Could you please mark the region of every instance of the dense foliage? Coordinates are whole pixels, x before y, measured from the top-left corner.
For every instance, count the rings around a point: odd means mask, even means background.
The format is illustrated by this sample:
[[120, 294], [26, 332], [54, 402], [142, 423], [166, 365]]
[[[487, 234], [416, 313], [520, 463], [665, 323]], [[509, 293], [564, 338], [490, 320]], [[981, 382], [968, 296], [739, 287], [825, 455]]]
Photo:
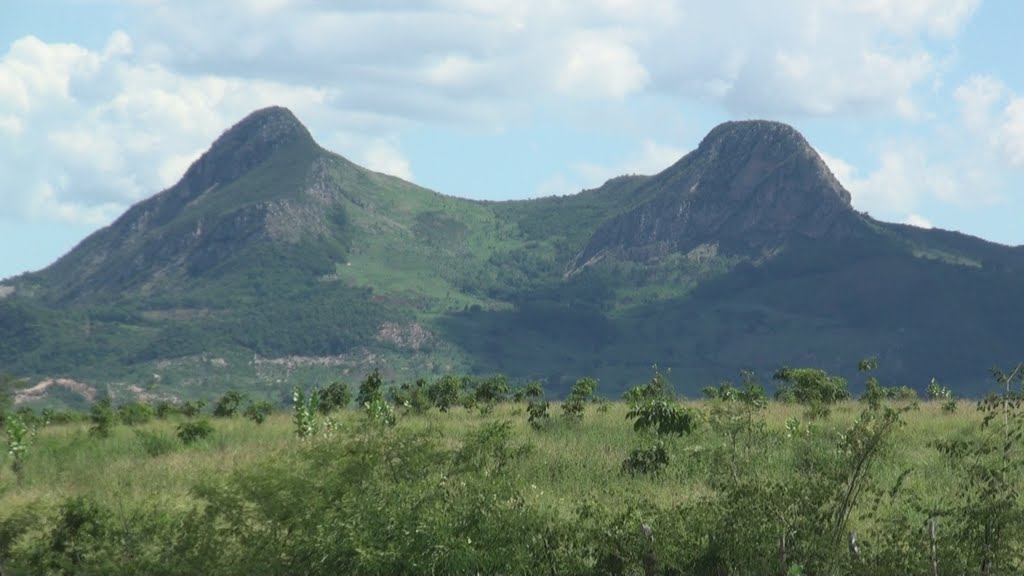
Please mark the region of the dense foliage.
[[[8, 464], [0, 475], [0, 570], [4, 574], [470, 574], [806, 574], [811, 575], [1012, 574], [1024, 569], [1024, 486], [1022, 368], [994, 374], [1001, 389], [970, 411], [946, 412], [941, 394], [927, 404], [887, 397], [864, 405], [836, 399], [842, 388], [826, 374], [795, 369], [787, 373], [794, 386], [803, 380], [801, 398], [813, 404], [832, 394], [829, 414], [807, 414], [804, 406], [769, 402], [752, 373], [707, 390], [704, 403], [676, 400], [666, 376], [657, 370], [649, 383], [631, 389], [628, 405], [590, 402], [597, 381], [581, 378], [562, 418], [548, 418], [543, 386], [535, 381], [513, 396], [529, 405], [499, 403], [486, 413], [449, 405], [440, 391], [457, 387], [465, 397], [498, 403], [499, 377], [464, 385], [454, 376], [392, 388], [393, 408], [372, 380], [363, 387], [367, 401], [357, 410], [320, 410], [315, 399], [331, 395], [296, 389], [291, 418], [273, 414], [262, 427], [242, 419], [193, 419], [174, 411], [159, 419], [137, 420], [149, 405], [97, 403], [90, 421], [106, 433], [91, 436], [71, 418], [22, 411], [8, 421]], [[133, 467], [114, 474], [124, 491], [111, 494], [105, 482], [78, 484], [69, 492], [40, 497], [38, 488], [62, 482], [56, 467], [92, 471], [127, 456], [141, 477], [181, 478], [158, 491], [132, 479]], [[87, 460], [68, 459], [69, 450], [94, 454]], [[135, 423], [130, 435], [116, 425]]]

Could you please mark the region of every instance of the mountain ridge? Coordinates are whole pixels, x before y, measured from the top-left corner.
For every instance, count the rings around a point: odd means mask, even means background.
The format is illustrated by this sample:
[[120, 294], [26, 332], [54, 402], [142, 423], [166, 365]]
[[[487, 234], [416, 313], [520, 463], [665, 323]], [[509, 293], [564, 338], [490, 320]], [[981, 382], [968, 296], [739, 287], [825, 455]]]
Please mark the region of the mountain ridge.
[[[580, 375], [598, 375], [612, 391], [626, 388], [653, 363], [669, 366], [698, 389], [749, 367], [766, 374], [783, 364], [811, 364], [852, 376], [858, 358], [881, 357], [884, 375], [923, 388], [927, 370], [966, 384], [989, 366], [1013, 360], [1005, 326], [1024, 326], [1024, 309], [1005, 288], [1024, 278], [1024, 251], [949, 232], [923, 230], [878, 222], [852, 208], [850, 196], [799, 131], [783, 123], [761, 120], [727, 122], [711, 130], [695, 149], [656, 175], [619, 177], [576, 195], [504, 202], [475, 201], [445, 195], [361, 167], [320, 147], [299, 120], [284, 107], [255, 111], [221, 134], [175, 185], [139, 203], [43, 271], [14, 278], [0, 304], [0, 366], [24, 375], [115, 381], [135, 386], [155, 375], [177, 394], [206, 396], [233, 383], [256, 387], [271, 395], [297, 382], [356, 376], [379, 364], [391, 378], [437, 375], [443, 371], [504, 372], [517, 379], [544, 378], [559, 392]], [[268, 358], [296, 358], [285, 373], [267, 376]], [[963, 349], [933, 361], [934, 351], [952, 346]], [[970, 333], [971, 343], [960, 345], [956, 332]]]

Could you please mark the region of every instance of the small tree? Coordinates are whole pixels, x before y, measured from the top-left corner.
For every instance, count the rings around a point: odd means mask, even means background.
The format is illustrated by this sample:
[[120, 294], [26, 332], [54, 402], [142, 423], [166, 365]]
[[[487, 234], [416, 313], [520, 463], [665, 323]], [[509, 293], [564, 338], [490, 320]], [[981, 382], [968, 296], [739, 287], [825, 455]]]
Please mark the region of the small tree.
[[347, 384], [335, 381], [325, 388], [313, 392], [318, 395], [318, 408], [321, 414], [328, 415], [333, 411], [343, 409], [348, 406], [352, 399], [352, 394]]
[[830, 406], [849, 397], [846, 380], [840, 377], [830, 375], [822, 370], [810, 368], [792, 368], [784, 367], [773, 374], [773, 379], [781, 382], [780, 389], [789, 389], [797, 402], [808, 406], [808, 415], [812, 417], [823, 417], [828, 415], [830, 411]]
[[118, 407], [118, 413], [120, 421], [124, 424], [130, 426], [145, 424], [152, 420], [154, 413], [154, 409], [150, 404], [143, 402], [129, 402]]
[[206, 402], [202, 400], [190, 400], [183, 403], [179, 411], [185, 416], [189, 418], [193, 418], [201, 414], [202, 410], [205, 406]]
[[257, 424], [262, 424], [273, 411], [273, 405], [268, 401], [262, 400], [260, 401], [250, 402], [245, 409], [244, 416]]
[[317, 415], [319, 410], [318, 405], [319, 395], [315, 393], [311, 394], [307, 400], [305, 393], [302, 389], [297, 386], [293, 388], [293, 420], [296, 436], [301, 439], [305, 439], [317, 434], [319, 427], [319, 423]]
[[510, 391], [506, 376], [498, 374], [479, 382], [474, 391], [474, 397], [477, 403], [486, 404], [491, 404], [503, 401]]
[[101, 438], [105, 438], [109, 437], [117, 422], [117, 416], [111, 405], [109, 398], [104, 398], [94, 403], [90, 411], [90, 419], [92, 425], [89, 431], [94, 436]]
[[596, 379], [590, 378], [582, 378], [575, 383], [572, 388], [569, 396], [566, 401], [562, 404], [563, 416], [571, 420], [578, 421], [582, 419], [586, 403], [592, 400], [598, 383]]
[[465, 380], [457, 378], [451, 375], [445, 375], [427, 387], [427, 397], [440, 412], [447, 412], [452, 406], [456, 406], [462, 393], [465, 388]]
[[664, 399], [666, 400], [675, 398], [675, 393], [671, 384], [668, 379], [668, 375], [661, 372], [655, 364], [653, 367], [654, 373], [650, 382], [646, 384], [633, 387], [624, 394], [624, 398], [632, 408], [647, 401], [659, 399]]
[[364, 407], [375, 400], [383, 399], [383, 381], [378, 368], [374, 368], [372, 372], [368, 374], [360, 385], [357, 397], [357, 403], [359, 407]]
[[416, 414], [423, 414], [427, 412], [432, 405], [427, 392], [429, 387], [424, 379], [420, 378], [411, 384], [407, 382], [402, 384], [394, 396], [394, 402], [396, 406], [400, 406]]
[[527, 405], [528, 421], [531, 427], [537, 430], [543, 427], [545, 423], [549, 421], [549, 414], [548, 412], [549, 404], [544, 398], [545, 395], [542, 383], [538, 381], [532, 381], [524, 387], [520, 389], [527, 400]]
[[36, 436], [37, 428], [27, 424], [19, 414], [15, 413], [7, 416], [4, 422], [4, 426], [7, 437], [7, 452], [12, 457], [11, 468], [19, 484], [23, 483], [24, 475], [24, 466], [29, 454], [29, 449]]
[[218, 399], [214, 407], [213, 413], [214, 417], [227, 418], [233, 417], [237, 415], [245, 398], [242, 394], [234, 390], [230, 390]]
[[190, 445], [204, 439], [208, 438], [213, 432], [213, 427], [209, 421], [205, 419], [183, 422], [177, 426], [176, 430], [178, 438], [186, 445]]

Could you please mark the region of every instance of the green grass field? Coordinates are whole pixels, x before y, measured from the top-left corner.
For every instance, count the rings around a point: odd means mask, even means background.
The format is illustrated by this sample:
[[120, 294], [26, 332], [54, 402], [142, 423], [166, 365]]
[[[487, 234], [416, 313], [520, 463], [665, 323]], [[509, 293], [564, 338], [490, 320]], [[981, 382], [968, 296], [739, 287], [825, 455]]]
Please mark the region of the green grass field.
[[[802, 405], [772, 402], [763, 410], [746, 411], [736, 400], [671, 403], [697, 418], [696, 430], [679, 438], [636, 432], [624, 402], [587, 405], [582, 420], [566, 419], [557, 403], [539, 430], [529, 426], [525, 404], [501, 403], [489, 411], [461, 408], [417, 414], [398, 408], [394, 427], [372, 422], [362, 411], [347, 409], [330, 415], [330, 424], [308, 439], [297, 438], [292, 413], [274, 413], [261, 426], [241, 417], [211, 419], [213, 434], [187, 447], [176, 438], [176, 427], [188, 420], [179, 415], [137, 426], [117, 425], [106, 439], [90, 434], [88, 421], [43, 427], [29, 447], [20, 478], [12, 472], [12, 455], [0, 463], [0, 570], [1, 574], [202, 573], [210, 574], [351, 573], [479, 573], [864, 574], [928, 573], [933, 559], [924, 523], [935, 517], [938, 535], [935, 559], [945, 573], [1019, 573], [1024, 552], [1020, 409], [1009, 404], [986, 428], [974, 403], [961, 402], [952, 414], [935, 402], [892, 404], [871, 412], [864, 403], [849, 401], [835, 405], [828, 417], [810, 419]], [[630, 475], [622, 467], [631, 450], [664, 446], [669, 462], [659, 473]], [[901, 410], [898, 423], [883, 431], [885, 408]], [[855, 490], [847, 517], [837, 521], [834, 510]], [[859, 556], [847, 552], [849, 533], [858, 533]], [[962, 441], [963, 451], [938, 449]]]

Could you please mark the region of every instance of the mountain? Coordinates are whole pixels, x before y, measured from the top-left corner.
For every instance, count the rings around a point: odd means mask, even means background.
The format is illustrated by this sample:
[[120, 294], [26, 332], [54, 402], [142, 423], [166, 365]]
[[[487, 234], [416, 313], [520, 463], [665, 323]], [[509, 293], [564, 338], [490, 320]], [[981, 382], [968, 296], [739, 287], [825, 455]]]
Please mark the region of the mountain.
[[1024, 324], [1024, 307], [1015, 293], [1024, 278], [1024, 251], [951, 232], [878, 222], [851, 207], [849, 195], [800, 132], [785, 124], [765, 121], [728, 122], [713, 129], [692, 152], [654, 176], [623, 176], [575, 195], [522, 201], [488, 202], [452, 198], [359, 166], [320, 147], [290, 110], [276, 107], [255, 111], [219, 137], [175, 185], [138, 204], [46, 269], [5, 281], [0, 288], [0, 368], [50, 386], [54, 402], [79, 403], [82, 389], [148, 396], [210, 397], [232, 386], [277, 400], [293, 386], [357, 379], [376, 366], [395, 381], [450, 372], [504, 373], [515, 379], [544, 378], [558, 395], [578, 376], [595, 375], [609, 396], [648, 378], [652, 363], [671, 370], [677, 387], [690, 395], [749, 368], [764, 377], [782, 365], [813, 365], [855, 378], [858, 359], [878, 356], [882, 382], [923, 388], [933, 375], [963, 395], [986, 392], [986, 368], [1016, 362], [1015, 338]]

